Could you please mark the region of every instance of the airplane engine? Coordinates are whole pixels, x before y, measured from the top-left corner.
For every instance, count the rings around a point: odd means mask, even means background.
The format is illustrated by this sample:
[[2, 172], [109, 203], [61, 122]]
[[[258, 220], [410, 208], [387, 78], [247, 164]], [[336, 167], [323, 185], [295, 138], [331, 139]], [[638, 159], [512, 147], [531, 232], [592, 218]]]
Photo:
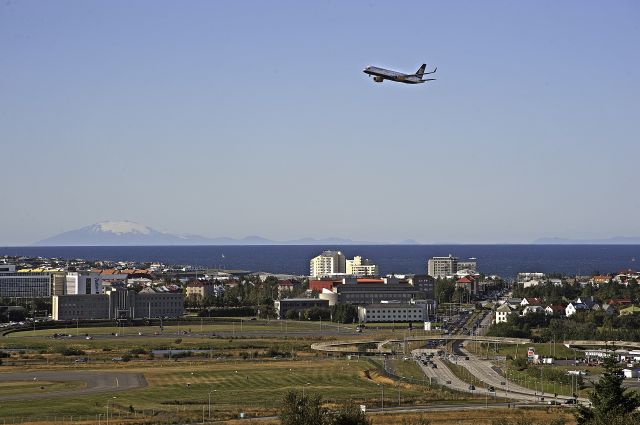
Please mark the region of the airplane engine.
[[379, 83], [383, 82], [384, 79], [382, 77], [378, 76], [374, 76], [373, 79], [375, 82]]

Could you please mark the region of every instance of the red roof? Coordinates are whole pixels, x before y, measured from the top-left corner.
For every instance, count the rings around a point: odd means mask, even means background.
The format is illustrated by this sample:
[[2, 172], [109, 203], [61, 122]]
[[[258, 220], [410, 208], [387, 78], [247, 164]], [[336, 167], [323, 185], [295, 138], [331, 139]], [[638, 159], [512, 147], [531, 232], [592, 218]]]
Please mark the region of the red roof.
[[610, 299], [608, 303], [610, 305], [624, 305], [631, 304], [631, 302], [630, 300], [622, 299]]
[[456, 283], [465, 284], [470, 284], [474, 282], [475, 281], [471, 278], [467, 276], [466, 276], [457, 280]]

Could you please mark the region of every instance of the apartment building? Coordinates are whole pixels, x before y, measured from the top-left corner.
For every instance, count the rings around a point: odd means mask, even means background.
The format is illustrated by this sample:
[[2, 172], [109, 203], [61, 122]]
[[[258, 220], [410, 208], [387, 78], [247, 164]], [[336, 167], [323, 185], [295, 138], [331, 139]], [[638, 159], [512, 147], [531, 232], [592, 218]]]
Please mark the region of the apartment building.
[[379, 271], [378, 266], [374, 264], [368, 259], [363, 260], [361, 256], [355, 256], [352, 260], [346, 259], [346, 274], [353, 276], [379, 276]]
[[346, 273], [346, 260], [344, 255], [339, 251], [323, 251], [320, 255], [315, 257], [310, 260], [310, 276], [316, 278], [326, 276], [331, 276], [337, 274], [342, 274]]

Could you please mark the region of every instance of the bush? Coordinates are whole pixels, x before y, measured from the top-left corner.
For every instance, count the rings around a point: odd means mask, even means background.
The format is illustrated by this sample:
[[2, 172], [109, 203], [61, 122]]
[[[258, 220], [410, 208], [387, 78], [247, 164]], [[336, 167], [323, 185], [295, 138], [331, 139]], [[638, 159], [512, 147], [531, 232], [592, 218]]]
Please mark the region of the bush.
[[65, 347], [60, 349], [59, 348], [59, 353], [63, 355], [64, 356], [77, 356], [86, 355], [85, 351], [82, 350], [78, 348], [72, 347]]

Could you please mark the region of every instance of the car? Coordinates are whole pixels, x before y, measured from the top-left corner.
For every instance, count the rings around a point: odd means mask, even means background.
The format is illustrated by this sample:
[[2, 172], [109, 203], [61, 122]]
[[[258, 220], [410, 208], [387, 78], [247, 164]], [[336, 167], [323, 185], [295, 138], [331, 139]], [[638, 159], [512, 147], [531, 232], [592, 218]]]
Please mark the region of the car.
[[495, 387], [491, 386], [489, 386], [488, 389], [489, 392], [495, 392]]
[[116, 357], [112, 358], [112, 361], [116, 362], [120, 362], [124, 361], [124, 358], [122, 357]]
[[561, 402], [560, 402], [556, 400], [552, 400], [548, 401], [548, 404], [551, 405], [561, 405]]
[[451, 384], [451, 382], [452, 381], [448, 380], [447, 379], [446, 384]]
[[472, 391], [476, 390], [475, 389], [475, 387], [472, 383], [471, 385], [469, 385], [468, 389]]
[[503, 386], [507, 384], [506, 383], [505, 381], [501, 381], [500, 384], [501, 385]]
[[567, 399], [564, 403], [564, 404], [569, 405], [575, 405], [577, 404], [577, 400], [575, 399]]
[[437, 364], [433, 363], [431, 366], [431, 368], [435, 368], [433, 369], [437, 368]]
[[465, 359], [466, 360], [470, 360], [469, 356], [465, 356], [464, 360]]
[[94, 338], [91, 336], [86, 336], [85, 339], [87, 340], [91, 340]]

